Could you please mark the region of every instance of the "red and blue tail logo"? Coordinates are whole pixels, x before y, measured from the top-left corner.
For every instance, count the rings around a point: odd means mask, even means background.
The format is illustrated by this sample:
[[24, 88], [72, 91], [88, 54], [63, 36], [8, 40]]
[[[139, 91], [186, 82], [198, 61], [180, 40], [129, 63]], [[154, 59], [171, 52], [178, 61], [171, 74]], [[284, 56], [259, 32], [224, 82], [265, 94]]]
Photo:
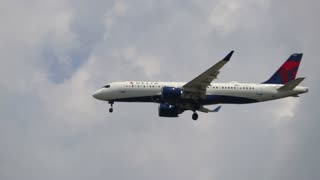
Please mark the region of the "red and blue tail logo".
[[289, 58], [273, 75], [270, 79], [262, 83], [265, 84], [285, 84], [295, 79], [303, 54], [302, 53], [300, 54], [292, 54]]

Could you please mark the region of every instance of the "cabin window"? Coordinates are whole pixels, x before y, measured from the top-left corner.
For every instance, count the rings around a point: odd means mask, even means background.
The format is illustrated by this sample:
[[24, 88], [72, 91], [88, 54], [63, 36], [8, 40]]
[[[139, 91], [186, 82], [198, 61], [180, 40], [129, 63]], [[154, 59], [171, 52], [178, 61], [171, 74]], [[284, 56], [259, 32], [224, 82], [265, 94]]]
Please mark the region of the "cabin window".
[[103, 87], [105, 88], [110, 88], [110, 85], [106, 85], [106, 86]]

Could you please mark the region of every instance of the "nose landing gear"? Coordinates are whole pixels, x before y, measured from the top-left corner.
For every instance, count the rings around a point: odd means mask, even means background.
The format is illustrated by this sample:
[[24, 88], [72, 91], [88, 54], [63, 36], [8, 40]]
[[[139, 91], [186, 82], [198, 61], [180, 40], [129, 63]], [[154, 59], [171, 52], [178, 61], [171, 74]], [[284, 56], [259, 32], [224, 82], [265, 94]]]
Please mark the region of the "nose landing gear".
[[113, 106], [114, 102], [112, 101], [111, 101], [108, 103], [112, 106], [109, 108], [109, 112], [112, 113], [113, 111]]

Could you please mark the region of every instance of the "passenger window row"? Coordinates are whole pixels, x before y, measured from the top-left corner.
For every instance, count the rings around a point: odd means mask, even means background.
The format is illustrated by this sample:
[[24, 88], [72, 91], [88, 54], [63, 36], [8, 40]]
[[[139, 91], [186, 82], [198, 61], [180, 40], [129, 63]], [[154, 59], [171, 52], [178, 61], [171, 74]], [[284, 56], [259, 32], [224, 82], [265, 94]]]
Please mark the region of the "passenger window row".
[[243, 90], [241, 89], [246, 90], [252, 90], [256, 88], [252, 87], [241, 87], [227, 86], [209, 86], [209, 88], [216, 89], [238, 89]]
[[[256, 88], [252, 87], [242, 87], [226, 86], [209, 86], [209, 88], [214, 89], [233, 89], [248, 90], [252, 90]], [[147, 87], [152, 88], [161, 88], [165, 86], [162, 85], [126, 85], [126, 87], [136, 87], [149, 88]], [[106, 87], [105, 85], [105, 88], [109, 88], [110, 86], [111, 85], [107, 85]]]

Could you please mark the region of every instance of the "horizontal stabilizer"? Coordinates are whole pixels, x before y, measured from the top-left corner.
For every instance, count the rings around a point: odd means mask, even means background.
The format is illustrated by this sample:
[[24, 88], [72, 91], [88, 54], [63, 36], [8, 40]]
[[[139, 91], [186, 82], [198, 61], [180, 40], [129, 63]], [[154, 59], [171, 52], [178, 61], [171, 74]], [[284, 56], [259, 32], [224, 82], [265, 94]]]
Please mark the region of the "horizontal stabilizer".
[[221, 106], [219, 106], [212, 111], [210, 112], [219, 112], [219, 111], [221, 108]]
[[284, 85], [277, 90], [292, 90], [302, 82], [302, 81], [306, 78], [303, 77], [299, 78], [292, 80]]
[[199, 110], [201, 112], [207, 113], [210, 112], [219, 112], [219, 111], [221, 108], [221, 106], [219, 106], [213, 110], [208, 109], [202, 106]]

